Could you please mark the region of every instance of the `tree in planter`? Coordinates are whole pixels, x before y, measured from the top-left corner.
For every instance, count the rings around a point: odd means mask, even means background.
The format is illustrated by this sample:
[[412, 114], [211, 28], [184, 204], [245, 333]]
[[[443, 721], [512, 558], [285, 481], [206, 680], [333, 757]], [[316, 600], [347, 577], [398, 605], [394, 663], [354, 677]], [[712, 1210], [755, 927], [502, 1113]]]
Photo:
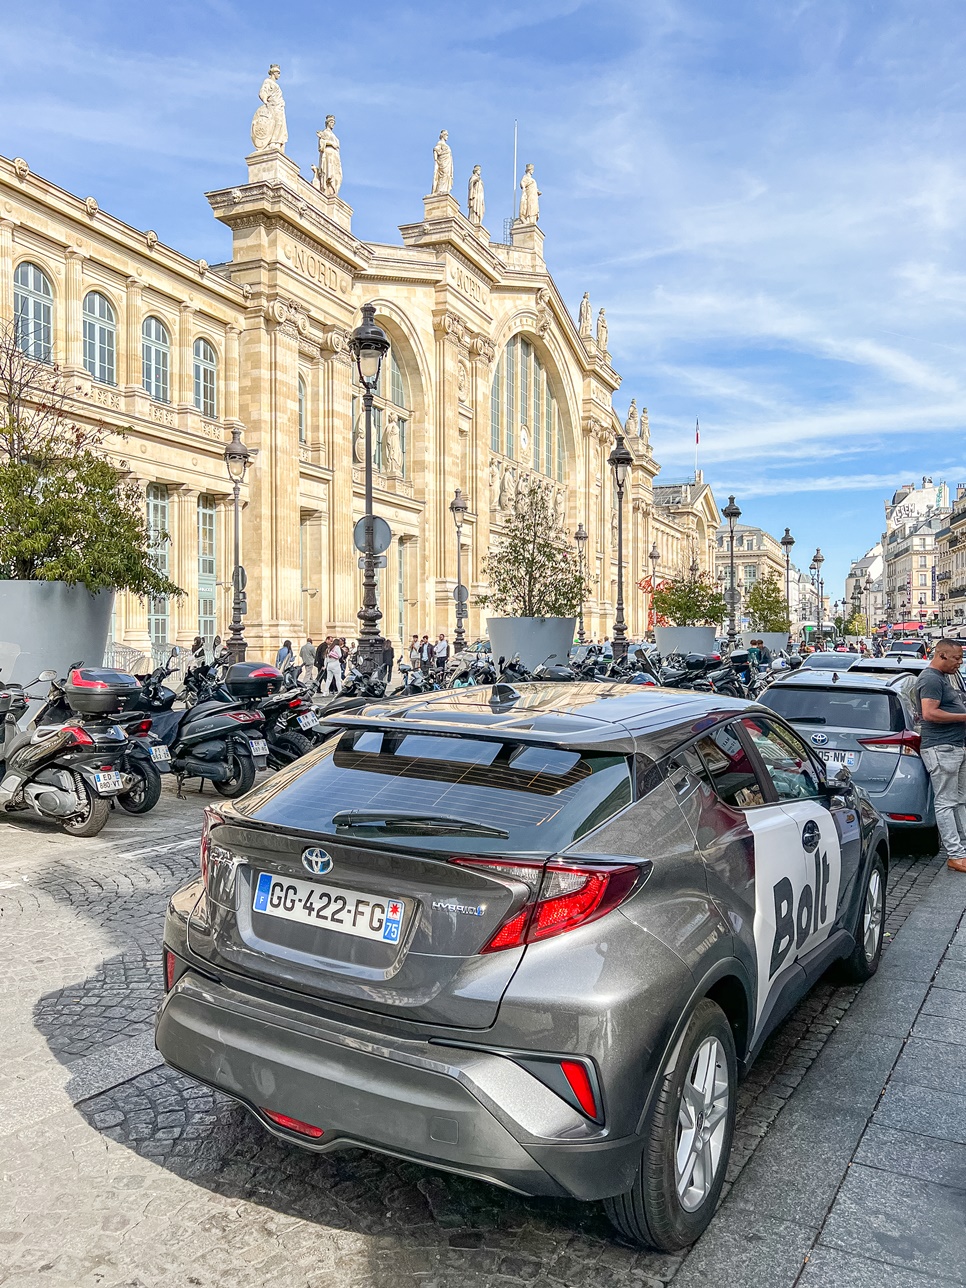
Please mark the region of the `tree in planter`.
[[31, 358], [20, 349], [13, 324], [0, 332], [0, 578], [12, 580], [46, 580], [85, 585], [90, 592], [127, 589], [141, 595], [181, 595], [179, 588], [158, 571], [153, 552], [158, 535], [149, 531], [143, 497], [105, 454], [106, 430], [101, 426], [82, 425], [72, 420], [68, 405], [74, 391], [69, 379], [56, 367]]
[[786, 633], [791, 629], [783, 588], [776, 574], [769, 573], [756, 581], [747, 595], [745, 603], [745, 611], [749, 618], [751, 629], [760, 632], [773, 632]]
[[517, 498], [515, 511], [497, 545], [484, 560], [483, 573], [491, 589], [478, 597], [477, 603], [498, 616], [537, 618], [578, 616], [583, 601], [587, 598], [588, 582], [581, 574], [572, 544], [556, 519], [548, 493], [538, 482], [530, 478]]
[[668, 623], [678, 627], [717, 626], [727, 613], [726, 600], [707, 575], [702, 573], [695, 577], [675, 578], [662, 582], [652, 593], [652, 611], [658, 624]]

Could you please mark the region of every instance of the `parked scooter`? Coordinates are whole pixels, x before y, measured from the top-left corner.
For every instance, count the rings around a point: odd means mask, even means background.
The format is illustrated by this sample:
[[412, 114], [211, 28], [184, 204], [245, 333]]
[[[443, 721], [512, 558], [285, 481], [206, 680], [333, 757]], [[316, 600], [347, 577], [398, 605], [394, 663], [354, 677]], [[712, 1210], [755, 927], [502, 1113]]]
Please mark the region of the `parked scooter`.
[[0, 751], [0, 811], [28, 810], [58, 823], [69, 834], [83, 838], [99, 834], [108, 819], [111, 800], [132, 789], [134, 779], [121, 768], [127, 742], [125, 732], [112, 717], [131, 699], [137, 685], [134, 678], [105, 668], [71, 669], [63, 690], [76, 718], [66, 723], [41, 724], [35, 720], [21, 733], [16, 722], [26, 709], [26, 689], [41, 681], [57, 681], [56, 671], [45, 671], [27, 686], [7, 684], [0, 687], [0, 713], [3, 717], [3, 742]]

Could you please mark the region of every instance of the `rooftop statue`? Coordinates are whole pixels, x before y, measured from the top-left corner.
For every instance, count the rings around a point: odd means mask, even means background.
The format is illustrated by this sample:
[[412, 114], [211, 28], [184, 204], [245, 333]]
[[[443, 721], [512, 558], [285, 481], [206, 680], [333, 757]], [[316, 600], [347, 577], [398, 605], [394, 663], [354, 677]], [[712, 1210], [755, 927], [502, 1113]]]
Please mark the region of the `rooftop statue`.
[[318, 166], [312, 166], [318, 188], [328, 197], [338, 197], [342, 181], [342, 171], [339, 140], [334, 132], [335, 118], [332, 114], [325, 117], [325, 129], [317, 132], [319, 155]]
[[434, 174], [431, 195], [444, 195], [450, 193], [453, 185], [453, 164], [452, 151], [447, 142], [449, 132], [445, 129], [440, 132], [439, 139], [433, 150], [434, 160]]
[[288, 138], [284, 100], [278, 80], [280, 73], [279, 65], [272, 63], [259, 91], [261, 103], [252, 120], [251, 135], [253, 146], [258, 151], [274, 149], [283, 152]]
[[539, 199], [540, 195], [534, 175], [534, 166], [531, 162], [525, 166], [525, 172], [520, 184], [521, 192], [519, 215], [520, 222], [526, 224], [536, 224], [539, 219]]
[[475, 165], [468, 186], [468, 216], [471, 223], [479, 228], [483, 222], [485, 207], [483, 182], [481, 176], [481, 165]]

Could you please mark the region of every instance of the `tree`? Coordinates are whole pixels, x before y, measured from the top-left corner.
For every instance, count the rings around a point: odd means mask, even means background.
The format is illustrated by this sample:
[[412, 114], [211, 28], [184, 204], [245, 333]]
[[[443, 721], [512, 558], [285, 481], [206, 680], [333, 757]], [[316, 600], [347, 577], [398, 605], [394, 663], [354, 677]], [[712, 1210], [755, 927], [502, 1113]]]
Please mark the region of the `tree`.
[[869, 634], [865, 615], [853, 609], [852, 615], [844, 622], [843, 634], [847, 636], [865, 636]]
[[497, 615], [528, 617], [572, 617], [579, 613], [581, 604], [587, 596], [587, 584], [580, 572], [575, 551], [555, 517], [550, 498], [539, 482], [530, 479], [518, 497], [514, 514], [498, 544], [485, 558], [483, 571], [490, 587], [488, 592], [479, 596], [477, 602]]
[[790, 624], [783, 588], [776, 573], [769, 573], [756, 581], [746, 597], [745, 609], [750, 621], [751, 629], [762, 632], [789, 632]]
[[108, 458], [104, 448], [105, 428], [76, 423], [68, 411], [75, 389], [61, 369], [26, 355], [19, 346], [14, 325], [0, 331], [0, 577], [16, 580], [55, 580], [84, 585], [91, 591], [128, 589], [140, 595], [177, 595], [183, 592], [157, 569], [154, 551], [159, 534], [150, 533], [142, 495]]
[[662, 583], [653, 591], [652, 608], [657, 619], [664, 619], [671, 624], [680, 627], [719, 625], [727, 611], [726, 600], [706, 574], [699, 574], [694, 577], [675, 578]]

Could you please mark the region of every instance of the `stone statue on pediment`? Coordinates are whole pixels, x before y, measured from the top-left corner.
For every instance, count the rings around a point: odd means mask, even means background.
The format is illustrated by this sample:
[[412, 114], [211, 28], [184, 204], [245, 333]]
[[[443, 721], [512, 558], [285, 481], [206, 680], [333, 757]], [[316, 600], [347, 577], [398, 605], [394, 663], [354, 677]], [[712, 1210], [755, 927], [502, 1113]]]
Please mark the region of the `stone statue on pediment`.
[[342, 171], [339, 140], [334, 132], [335, 120], [334, 115], [327, 115], [325, 121], [325, 129], [317, 132], [319, 157], [318, 165], [312, 167], [316, 185], [326, 197], [338, 197], [343, 177]]
[[539, 219], [539, 198], [542, 194], [538, 189], [534, 174], [534, 167], [533, 163], [528, 163], [520, 183], [521, 193], [519, 213], [519, 221], [524, 224], [536, 225]]
[[565, 521], [566, 511], [566, 499], [563, 487], [558, 487], [554, 495], [553, 501], [554, 515], [558, 527], [563, 527]]
[[468, 219], [475, 227], [480, 227], [483, 222], [485, 207], [483, 182], [481, 176], [481, 165], [475, 165], [468, 186]]
[[272, 64], [259, 92], [260, 104], [253, 117], [251, 129], [252, 146], [258, 151], [271, 150], [284, 151], [288, 137], [285, 112], [285, 103], [278, 80], [280, 73], [279, 65]]
[[611, 513], [610, 529], [611, 535], [611, 545], [616, 548], [618, 541], [618, 512], [614, 508]]
[[506, 467], [503, 472], [500, 485], [499, 498], [499, 506], [501, 510], [506, 511], [512, 507], [514, 495], [514, 485], [513, 472], [510, 467]]
[[602, 353], [608, 352], [608, 325], [606, 320], [605, 309], [601, 308], [598, 314], [596, 332], [596, 340], [598, 347]]
[[433, 150], [434, 160], [434, 174], [431, 195], [445, 195], [451, 193], [453, 182], [453, 160], [452, 151], [448, 144], [448, 131], [444, 129], [440, 132], [439, 139]]
[[490, 504], [491, 508], [498, 508], [500, 504], [501, 479], [499, 463], [495, 458], [491, 458], [489, 470], [489, 480]]
[[645, 444], [649, 444], [649, 425], [648, 410], [645, 406], [641, 412], [639, 431], [639, 437]]
[[390, 408], [387, 414], [387, 421], [383, 432], [382, 447], [383, 470], [389, 474], [402, 474], [402, 465], [400, 453], [400, 433], [396, 412]]
[[632, 398], [624, 427], [625, 438], [635, 438], [639, 436], [639, 420], [636, 400]]
[[592, 311], [588, 292], [585, 292], [582, 298], [579, 309], [579, 334], [584, 338], [590, 339], [592, 336]]

